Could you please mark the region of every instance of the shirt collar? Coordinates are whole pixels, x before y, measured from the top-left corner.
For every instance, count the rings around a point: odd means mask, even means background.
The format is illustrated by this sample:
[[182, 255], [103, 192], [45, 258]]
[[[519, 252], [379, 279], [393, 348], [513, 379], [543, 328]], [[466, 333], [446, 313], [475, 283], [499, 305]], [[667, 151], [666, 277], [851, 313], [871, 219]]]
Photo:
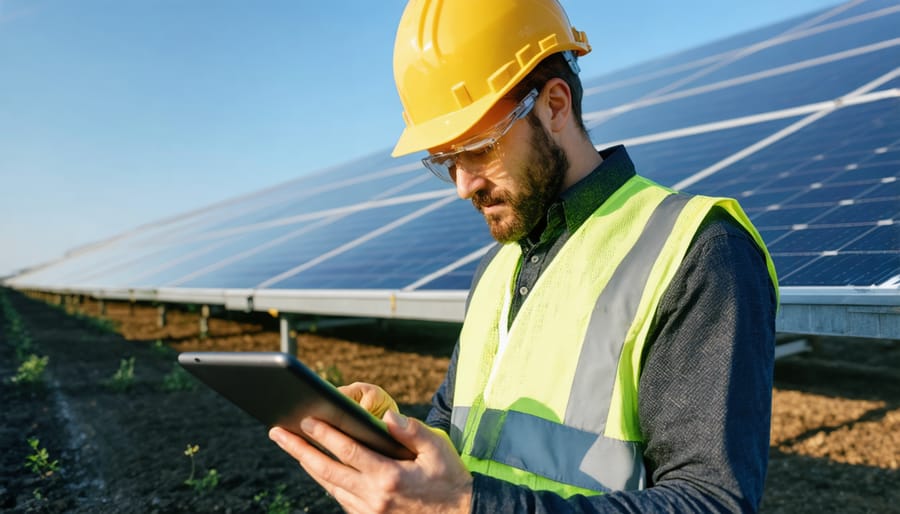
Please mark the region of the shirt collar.
[[578, 229], [599, 206], [604, 202], [629, 179], [636, 174], [634, 165], [623, 145], [617, 145], [603, 150], [599, 152], [603, 160], [594, 170], [560, 195], [567, 228], [571, 233]]
[[545, 217], [531, 233], [520, 241], [524, 251], [537, 244], [541, 239], [556, 239], [564, 226], [570, 234], [574, 232], [589, 218], [592, 213], [629, 179], [636, 174], [634, 166], [624, 146], [620, 145], [599, 151], [603, 161], [586, 176], [563, 192], [558, 200], [551, 205]]

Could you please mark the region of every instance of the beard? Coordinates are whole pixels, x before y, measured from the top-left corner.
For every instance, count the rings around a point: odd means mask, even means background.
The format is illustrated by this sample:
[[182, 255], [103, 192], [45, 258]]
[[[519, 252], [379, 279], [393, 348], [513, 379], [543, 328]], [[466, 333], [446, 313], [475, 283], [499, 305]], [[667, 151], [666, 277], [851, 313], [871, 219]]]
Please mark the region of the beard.
[[528, 116], [528, 120], [532, 130], [530, 141], [530, 152], [517, 192], [507, 190], [490, 193], [486, 191], [478, 191], [473, 195], [472, 202], [476, 209], [483, 213], [483, 207], [501, 203], [509, 207], [511, 214], [501, 215], [493, 214], [484, 216], [493, 238], [501, 243], [515, 242], [525, 237], [543, 218], [551, 205], [558, 197], [569, 163], [563, 149], [552, 140], [538, 120]]

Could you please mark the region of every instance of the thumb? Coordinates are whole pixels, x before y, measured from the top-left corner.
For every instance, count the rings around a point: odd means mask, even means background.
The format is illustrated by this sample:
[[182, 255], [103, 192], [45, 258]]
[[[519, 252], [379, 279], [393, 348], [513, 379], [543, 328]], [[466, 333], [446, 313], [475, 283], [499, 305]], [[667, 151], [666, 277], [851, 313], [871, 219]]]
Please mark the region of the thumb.
[[420, 454], [427, 444], [429, 433], [424, 429], [424, 425], [417, 420], [409, 418], [395, 411], [387, 411], [383, 417], [389, 432], [396, 440], [416, 454]]
[[399, 442], [418, 456], [429, 455], [440, 460], [449, 455], [459, 456], [446, 433], [439, 429], [429, 427], [417, 419], [407, 417], [395, 411], [388, 411], [383, 418], [390, 434]]

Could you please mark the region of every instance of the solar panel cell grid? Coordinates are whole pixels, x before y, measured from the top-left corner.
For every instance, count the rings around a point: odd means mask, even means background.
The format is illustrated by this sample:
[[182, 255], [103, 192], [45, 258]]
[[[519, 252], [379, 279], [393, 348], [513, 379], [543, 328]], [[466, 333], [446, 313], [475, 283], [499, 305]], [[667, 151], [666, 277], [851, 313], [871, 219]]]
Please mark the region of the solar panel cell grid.
[[[900, 45], [883, 50], [843, 60], [839, 67], [834, 63], [769, 77], [721, 89], [696, 94], [634, 109], [602, 122], [602, 132], [609, 137], [628, 138], [647, 134], [650, 127], [656, 132], [747, 116], [837, 99], [863, 86], [875, 77], [888, 73], [900, 62]], [[589, 128], [596, 130], [594, 124], [588, 124]]]
[[294, 197], [289, 197], [277, 203], [259, 202], [255, 211], [226, 221], [205, 227], [206, 231], [232, 228], [250, 224], [312, 213], [319, 211], [354, 205], [367, 201], [379, 199], [389, 193], [393, 196], [401, 194], [418, 182], [414, 180], [418, 174], [408, 172], [404, 173], [381, 176], [376, 179], [367, 179], [364, 174], [355, 181], [343, 181], [330, 185], [300, 189]]
[[213, 245], [208, 241], [201, 241], [192, 243], [165, 245], [149, 245], [142, 247], [135, 247], [129, 250], [127, 259], [108, 262], [83, 271], [71, 280], [81, 283], [110, 286], [144, 285], [139, 279], [157, 270], [167, 268], [169, 263], [173, 263], [185, 260], [198, 253], [215, 251], [218, 247]]
[[[868, 19], [815, 34], [816, 29], [802, 31], [793, 39], [749, 54], [700, 78], [681, 88], [701, 86], [754, 73], [765, 72], [784, 66], [793, 66], [811, 59], [838, 59], [842, 53], [876, 44], [883, 44], [883, 34], [900, 24], [900, 11], [887, 15]], [[832, 24], [834, 20], [827, 20], [825, 24]]]
[[832, 205], [837, 202], [863, 197], [878, 186], [868, 181], [866, 182], [845, 184], [831, 185], [811, 184], [809, 189], [792, 196], [785, 201], [791, 204], [799, 206], [804, 205]]
[[421, 286], [418, 290], [465, 290], [469, 288], [473, 277], [478, 265], [478, 260], [466, 264], [427, 283]]
[[900, 212], [900, 202], [897, 198], [885, 200], [864, 200], [851, 203], [840, 203], [816, 218], [816, 222], [825, 224], [840, 223], [873, 223], [883, 219], [897, 219]]
[[598, 111], [611, 109], [621, 105], [639, 100], [668, 86], [675, 81], [683, 79], [695, 73], [697, 69], [690, 69], [667, 72], [660, 76], [646, 76], [604, 84], [585, 83], [584, 87], [583, 108], [583, 113], [590, 113]]
[[[788, 125], [791, 119], [774, 121], [656, 142], [626, 146], [634, 162], [638, 172], [664, 185], [671, 186], [681, 179], [714, 164], [719, 161]], [[604, 133], [599, 127], [591, 131], [592, 137], [596, 142]], [[649, 119], [647, 127], [652, 126]], [[694, 187], [691, 191], [698, 192]]]
[[485, 222], [469, 203], [457, 200], [409, 222], [401, 230], [393, 231], [360, 245], [345, 253], [334, 257], [313, 268], [272, 286], [276, 288], [345, 288], [350, 287], [358, 289], [377, 288], [404, 288], [420, 278], [443, 268], [489, 244], [491, 240], [485, 229]]
[[595, 80], [592, 84], [605, 83], [659, 72], [661, 70], [678, 67], [689, 66], [696, 69], [702, 65], [714, 62], [732, 52], [779, 35], [803, 23], [813, 19], [823, 11], [800, 16], [762, 28], [749, 31], [722, 39], [715, 42], [679, 52], [673, 55], [666, 56], [620, 70]]
[[[222, 239], [204, 242], [204, 246], [192, 252], [186, 252], [180, 257], [169, 262], [167, 266], [156, 266], [159, 270], [151, 274], [144, 273], [142, 268], [133, 269], [135, 274], [140, 274], [139, 283], [144, 286], [157, 286], [176, 285], [183, 278], [229, 258], [271, 243], [300, 228], [296, 226], [278, 226], [240, 234]], [[214, 287], [235, 287], [226, 282]]]
[[[847, 244], [863, 235], [862, 231], [849, 230], [845, 227], [833, 228], [823, 228], [813, 227], [801, 230], [795, 230], [769, 244], [770, 252], [786, 253], [797, 252], [815, 252], [838, 251]], [[867, 231], [867, 227], [862, 230]]]
[[780, 278], [780, 285], [785, 286], [825, 286], [837, 283], [861, 286], [877, 286], [896, 276], [900, 265], [900, 258], [895, 254], [866, 254], [849, 253], [837, 255], [825, 255], [812, 259], [806, 264]]
[[891, 225], [880, 225], [873, 228], [860, 238], [845, 247], [845, 251], [883, 251], [886, 249], [896, 249], [900, 248], [900, 220], [893, 218]]
[[[231, 262], [219, 256], [224, 265], [188, 279], [171, 284], [185, 287], [219, 287], [219, 284], [229, 284], [229, 287], [244, 288], [256, 287], [272, 277], [308, 263], [321, 256], [370, 233], [403, 216], [408, 215], [430, 204], [432, 202], [417, 202], [413, 203], [374, 208], [334, 218], [331, 223], [325, 223], [305, 232], [301, 236], [290, 238]], [[353, 288], [361, 288], [360, 283]]]
[[123, 261], [132, 256], [132, 249], [120, 242], [116, 244], [110, 244], [99, 250], [91, 251], [70, 257], [58, 263], [36, 272], [30, 279], [33, 283], [52, 287], [56, 284], [77, 284], [77, 277], [101, 266], [106, 266]]

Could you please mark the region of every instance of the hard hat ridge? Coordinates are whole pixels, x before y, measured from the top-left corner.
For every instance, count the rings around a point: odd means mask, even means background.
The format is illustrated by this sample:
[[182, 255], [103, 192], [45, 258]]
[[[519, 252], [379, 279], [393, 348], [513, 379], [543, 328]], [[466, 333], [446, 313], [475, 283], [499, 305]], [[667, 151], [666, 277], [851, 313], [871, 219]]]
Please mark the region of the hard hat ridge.
[[[571, 26], [565, 13], [556, 0], [492, 0], [486, 4], [480, 0], [412, 0], [406, 7], [398, 28], [394, 53], [394, 76], [403, 107], [406, 127], [391, 155], [397, 156], [439, 146], [460, 136], [479, 121], [490, 108], [547, 56], [564, 51], [583, 56], [590, 51], [586, 35]], [[574, 54], [566, 59], [577, 70]]]

